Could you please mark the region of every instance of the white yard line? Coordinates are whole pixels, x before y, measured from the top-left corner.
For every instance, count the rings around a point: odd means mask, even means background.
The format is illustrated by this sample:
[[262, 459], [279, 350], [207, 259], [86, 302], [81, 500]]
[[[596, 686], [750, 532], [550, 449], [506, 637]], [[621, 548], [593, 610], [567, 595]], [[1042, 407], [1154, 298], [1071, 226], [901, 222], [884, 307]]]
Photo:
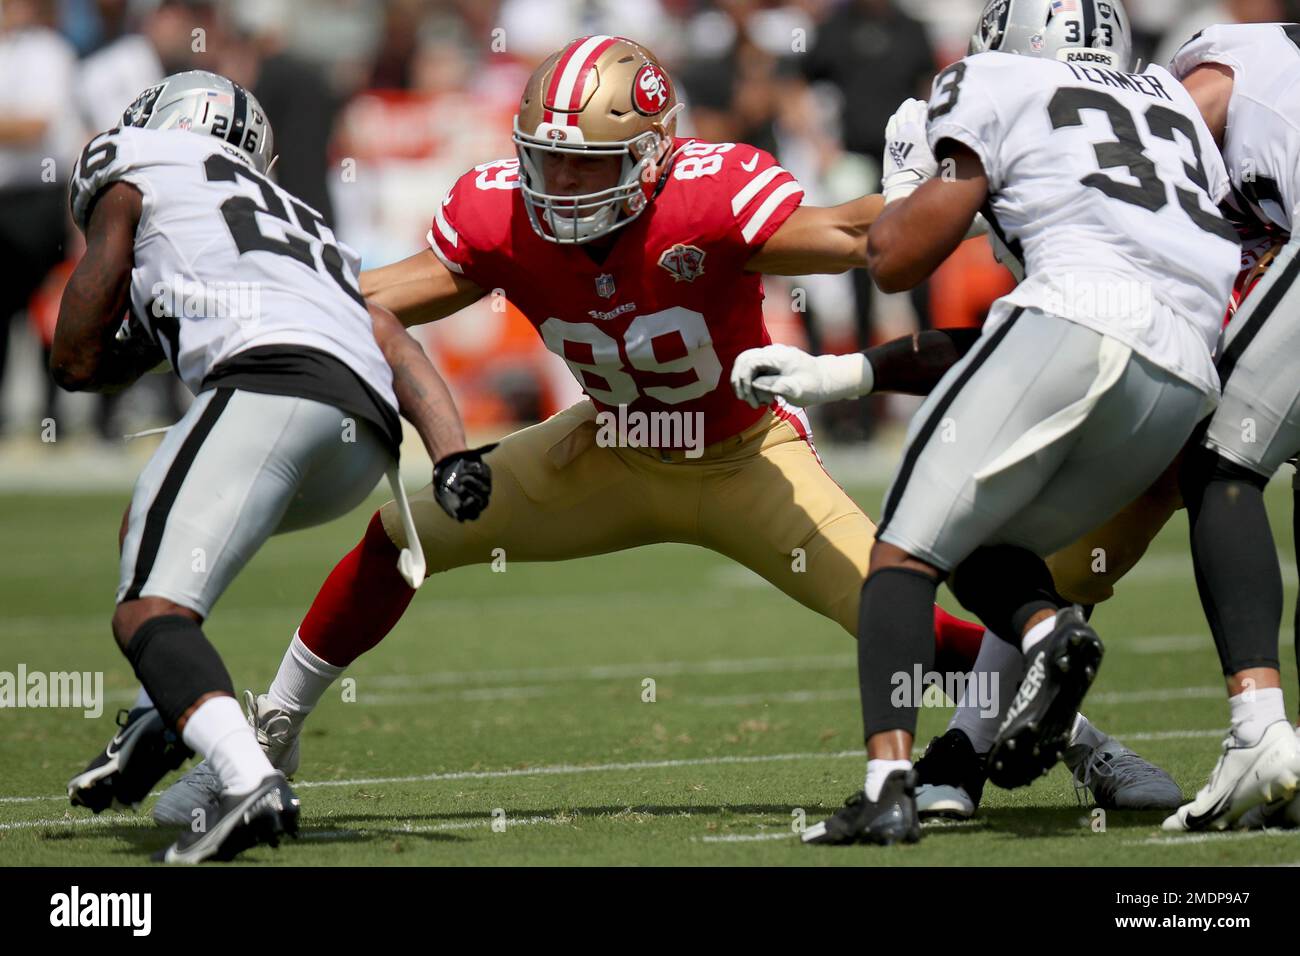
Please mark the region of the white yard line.
[[760, 842], [768, 841], [797, 839], [798, 834], [792, 832], [765, 832], [749, 834], [739, 834], [705, 835], [694, 839], [699, 842], [719, 844], [725, 843]]
[[[740, 755], [643, 761], [617, 762], [591, 765], [563, 764], [501, 770], [475, 770], [440, 772], [419, 775], [353, 778], [341, 780], [295, 781], [295, 788], [367, 786], [372, 785], [441, 782], [445, 781], [505, 779], [534, 776], [548, 776], [728, 765], [738, 765], [807, 760], [862, 758], [862, 751], [856, 749], [828, 752], [811, 752], [758, 755]], [[1138, 742], [1183, 739], [1221, 738], [1225, 731], [1221, 729], [1203, 729], [1130, 733], [1117, 735], [1121, 740]], [[147, 818], [120, 814], [109, 816], [56, 818], [7, 824], [0, 823], [0, 830], [58, 824], [100, 824]], [[21, 804], [67, 800], [64, 794], [0, 797], [0, 804]]]
[[1263, 830], [1206, 832], [1183, 834], [1174, 834], [1167, 836], [1154, 836], [1139, 840], [1125, 841], [1123, 845], [1130, 846], [1166, 846], [1195, 845], [1215, 842], [1262, 838], [1284, 839], [1300, 836], [1300, 829], [1294, 830], [1267, 829]]

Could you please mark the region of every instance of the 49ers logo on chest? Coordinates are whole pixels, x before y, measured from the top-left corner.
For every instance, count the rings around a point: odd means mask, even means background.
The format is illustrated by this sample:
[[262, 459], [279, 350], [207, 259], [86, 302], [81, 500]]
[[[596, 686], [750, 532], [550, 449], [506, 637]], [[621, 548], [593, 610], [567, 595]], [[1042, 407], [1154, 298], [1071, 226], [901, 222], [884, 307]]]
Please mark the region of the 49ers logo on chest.
[[678, 243], [665, 250], [660, 256], [658, 264], [673, 276], [674, 282], [683, 281], [692, 282], [704, 273], [703, 264], [706, 252], [693, 245], [686, 245]]
[[668, 102], [670, 90], [669, 80], [663, 70], [655, 64], [647, 63], [639, 69], [633, 80], [632, 101], [634, 108], [643, 115], [654, 116], [661, 112]]

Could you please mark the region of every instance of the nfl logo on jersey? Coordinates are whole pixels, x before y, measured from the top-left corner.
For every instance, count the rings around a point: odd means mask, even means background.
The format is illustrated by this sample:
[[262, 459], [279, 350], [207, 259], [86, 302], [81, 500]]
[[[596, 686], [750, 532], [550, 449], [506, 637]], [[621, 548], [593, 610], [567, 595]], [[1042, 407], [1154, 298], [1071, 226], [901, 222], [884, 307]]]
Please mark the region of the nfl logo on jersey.
[[615, 284], [614, 275], [605, 273], [598, 275], [595, 280], [595, 288], [597, 293], [600, 297], [608, 299], [614, 295], [615, 291]]

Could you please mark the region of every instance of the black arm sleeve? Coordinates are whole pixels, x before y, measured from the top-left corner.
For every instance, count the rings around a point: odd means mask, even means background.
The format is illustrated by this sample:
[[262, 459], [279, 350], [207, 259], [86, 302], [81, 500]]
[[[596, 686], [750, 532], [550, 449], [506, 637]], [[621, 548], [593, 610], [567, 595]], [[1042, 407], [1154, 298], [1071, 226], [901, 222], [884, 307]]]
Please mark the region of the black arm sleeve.
[[932, 390], [946, 372], [971, 349], [982, 333], [977, 327], [929, 330], [898, 338], [866, 350], [865, 354], [872, 368], [874, 377], [874, 392], [893, 392], [925, 396]]

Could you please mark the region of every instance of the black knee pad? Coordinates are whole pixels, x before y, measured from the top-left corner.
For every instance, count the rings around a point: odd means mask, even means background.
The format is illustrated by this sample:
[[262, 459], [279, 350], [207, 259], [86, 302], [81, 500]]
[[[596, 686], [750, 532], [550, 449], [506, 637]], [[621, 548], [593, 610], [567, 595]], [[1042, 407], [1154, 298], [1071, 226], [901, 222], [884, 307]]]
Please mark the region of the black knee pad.
[[1056, 590], [1051, 573], [1043, 559], [1028, 550], [1009, 545], [979, 547], [954, 569], [949, 578], [949, 588], [962, 605], [974, 614], [999, 637], [1018, 646], [1025, 625], [1031, 617], [1043, 610], [1054, 611], [1069, 605]]
[[196, 622], [182, 615], [164, 615], [150, 619], [138, 628], [124, 651], [138, 678], [153, 701], [166, 726], [174, 730], [180, 717], [203, 696], [218, 692], [234, 697], [233, 682], [219, 655]]

